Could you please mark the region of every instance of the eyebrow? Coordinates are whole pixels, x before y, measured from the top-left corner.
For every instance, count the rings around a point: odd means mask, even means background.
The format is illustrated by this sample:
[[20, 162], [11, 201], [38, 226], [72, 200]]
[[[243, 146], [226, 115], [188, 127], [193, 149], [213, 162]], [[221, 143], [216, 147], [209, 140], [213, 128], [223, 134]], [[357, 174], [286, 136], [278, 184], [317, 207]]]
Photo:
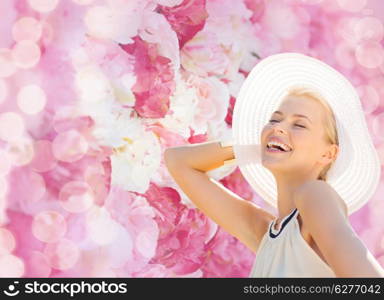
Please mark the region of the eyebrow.
[[[293, 114], [293, 116], [305, 118], [309, 120], [311, 122], [312, 122], [307, 116], [300, 114]], [[274, 115], [276, 113], [282, 115], [284, 114], [280, 111], [277, 111], [273, 112]]]

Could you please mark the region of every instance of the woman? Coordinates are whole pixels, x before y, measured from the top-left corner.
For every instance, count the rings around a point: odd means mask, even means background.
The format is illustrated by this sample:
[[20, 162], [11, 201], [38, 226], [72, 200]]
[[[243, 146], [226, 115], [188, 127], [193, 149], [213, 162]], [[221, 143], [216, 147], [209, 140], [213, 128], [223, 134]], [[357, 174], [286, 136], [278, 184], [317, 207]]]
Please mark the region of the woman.
[[[165, 160], [169, 171], [179, 186], [200, 210], [257, 254], [250, 277], [384, 277], [384, 271], [354, 232], [348, 221], [348, 215], [363, 205], [372, 193], [378, 178], [376, 157], [369, 163], [370, 159], [357, 155], [364, 148], [366, 155], [374, 153], [371, 148], [358, 147], [362, 143], [369, 143], [369, 136], [364, 130], [361, 107], [354, 105], [355, 91], [338, 72], [321, 62], [300, 54], [288, 53], [271, 56], [260, 62], [252, 71], [243, 85], [237, 100], [234, 113], [233, 128], [236, 142], [234, 146], [223, 147], [218, 141], [167, 149], [165, 153]], [[278, 218], [263, 209], [233, 193], [208, 176], [205, 172], [221, 166], [224, 162], [235, 158], [241, 160], [240, 144], [251, 144], [260, 143], [261, 164], [257, 163], [241, 166], [241, 170], [248, 181], [263, 198], [278, 209]], [[356, 188], [356, 193], [348, 193], [355, 188], [349, 186], [351, 180], [360, 176], [355, 170], [372, 171], [364, 173], [367, 178], [362, 178], [361, 186]], [[356, 137], [347, 139], [347, 127], [355, 131]], [[291, 88], [299, 83], [317, 88]], [[362, 127], [351, 128], [351, 122], [359, 123]], [[328, 184], [327, 174], [333, 171], [330, 181], [333, 185]], [[277, 96], [288, 89], [281, 101]], [[328, 97], [323, 97], [317, 90], [322, 90]], [[343, 101], [348, 101], [349, 106], [341, 105]], [[350, 113], [348, 117], [343, 117], [343, 113]], [[265, 116], [269, 119], [266, 123]]]

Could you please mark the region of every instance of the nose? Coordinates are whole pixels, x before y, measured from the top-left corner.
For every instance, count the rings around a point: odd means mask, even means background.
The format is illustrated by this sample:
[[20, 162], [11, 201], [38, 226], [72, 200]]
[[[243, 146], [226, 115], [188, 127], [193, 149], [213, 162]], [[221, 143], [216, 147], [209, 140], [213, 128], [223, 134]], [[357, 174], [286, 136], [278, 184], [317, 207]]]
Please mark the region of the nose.
[[286, 131], [281, 124], [281, 121], [280, 123], [276, 123], [274, 127], [274, 131], [284, 133], [285, 135]]

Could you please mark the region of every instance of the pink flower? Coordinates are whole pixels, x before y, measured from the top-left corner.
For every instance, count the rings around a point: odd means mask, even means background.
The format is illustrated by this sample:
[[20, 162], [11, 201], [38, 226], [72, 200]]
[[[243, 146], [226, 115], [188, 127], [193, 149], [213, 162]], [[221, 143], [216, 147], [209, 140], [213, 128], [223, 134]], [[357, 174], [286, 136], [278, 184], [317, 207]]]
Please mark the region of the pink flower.
[[204, 273], [204, 277], [248, 277], [255, 256], [245, 245], [238, 241], [235, 237], [231, 236], [226, 232], [224, 230], [220, 229], [212, 240], [207, 244], [205, 249], [206, 253], [204, 262], [202, 269]]
[[195, 272], [201, 267], [203, 261], [205, 250], [204, 251], [205, 244], [211, 238], [214, 233], [211, 228], [217, 228], [209, 219], [196, 209], [188, 209], [180, 204], [180, 197], [173, 189], [167, 188], [162, 188], [152, 185], [150, 189], [145, 193], [148, 200], [158, 211], [156, 219], [160, 228], [160, 235], [156, 255], [151, 262], [163, 264], [169, 269], [179, 275]]
[[158, 12], [162, 13], [167, 19], [178, 36], [180, 49], [183, 48], [184, 44], [195, 36], [195, 34], [201, 30], [204, 26], [205, 20], [208, 16], [205, 6], [206, 0], [184, 0], [181, 4], [175, 7], [168, 7], [162, 6], [158, 7]]
[[224, 49], [218, 42], [217, 36], [214, 32], [200, 31], [195, 37], [186, 43], [182, 49], [181, 56], [181, 62], [184, 68], [190, 72], [200, 76], [220, 75], [224, 74], [227, 68], [229, 68], [231, 62]]
[[248, 9], [250, 9], [252, 12], [252, 16], [250, 20], [254, 23], [258, 22], [262, 15], [264, 14], [265, 10], [265, 0], [244, 0], [244, 2]]
[[143, 17], [142, 25], [139, 32], [142, 39], [148, 43], [156, 44], [159, 50], [159, 54], [170, 59], [172, 64], [175, 71], [179, 69], [180, 65], [180, 61], [179, 44], [177, 36], [175, 32], [170, 25], [166, 19], [163, 15], [155, 12], [150, 11], [146, 11]]
[[158, 50], [156, 45], [146, 43], [141, 39], [135, 36], [134, 40], [134, 44], [120, 46], [129, 53], [135, 56], [136, 60], [135, 67], [135, 71], [137, 75], [137, 79], [135, 84], [132, 89], [136, 97], [135, 110], [139, 113], [141, 117], [152, 118], [157, 118], [164, 117], [169, 108], [169, 97], [173, 92], [175, 88], [174, 78], [174, 74], [171, 68], [170, 59], [158, 54]]
[[226, 116], [229, 103], [229, 94], [228, 87], [221, 81], [214, 77], [202, 78], [192, 75], [189, 79], [189, 83], [194, 86], [197, 90], [198, 101], [197, 108], [194, 120], [194, 127], [202, 133], [207, 131], [208, 124], [217, 124], [222, 123]]

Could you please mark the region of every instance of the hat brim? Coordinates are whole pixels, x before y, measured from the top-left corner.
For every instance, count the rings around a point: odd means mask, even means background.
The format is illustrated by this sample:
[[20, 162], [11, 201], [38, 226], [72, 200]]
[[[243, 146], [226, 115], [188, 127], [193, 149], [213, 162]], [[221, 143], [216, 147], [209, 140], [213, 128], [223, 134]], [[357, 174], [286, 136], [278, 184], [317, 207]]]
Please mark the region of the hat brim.
[[[348, 207], [348, 214], [352, 214], [366, 203], [374, 193], [379, 182], [381, 169], [380, 162], [369, 133], [359, 97], [353, 85], [339, 72], [327, 64], [317, 59], [300, 53], [289, 52], [271, 55], [259, 62], [251, 71], [244, 82], [239, 92], [234, 109], [232, 122], [233, 140], [237, 145], [261, 144], [260, 138], [261, 132], [282, 98], [290, 87], [300, 85], [312, 88], [320, 93], [327, 101], [334, 112], [339, 141], [339, 152], [337, 158], [327, 174], [327, 181], [336, 191], [346, 203]], [[277, 191], [275, 179], [271, 172], [261, 164], [257, 163], [239, 166], [244, 177], [253, 188], [262, 198], [273, 206], [277, 208]]]

